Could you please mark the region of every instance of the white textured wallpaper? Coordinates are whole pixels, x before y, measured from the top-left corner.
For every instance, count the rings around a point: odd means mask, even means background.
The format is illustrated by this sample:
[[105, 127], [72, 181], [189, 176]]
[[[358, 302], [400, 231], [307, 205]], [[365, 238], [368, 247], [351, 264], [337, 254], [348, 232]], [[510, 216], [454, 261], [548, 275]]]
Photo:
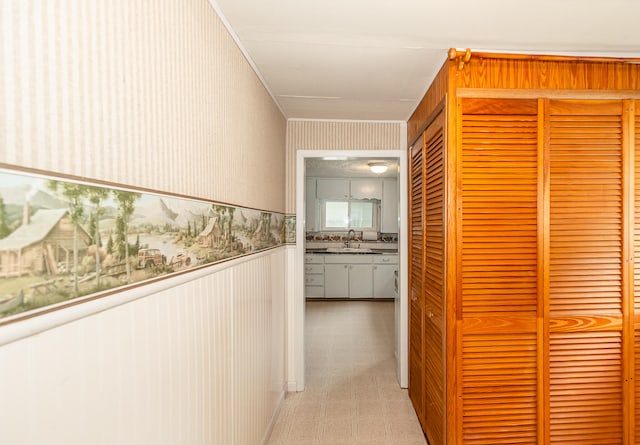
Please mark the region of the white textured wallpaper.
[[0, 162], [184, 194], [273, 211], [284, 212], [286, 121], [232, 39], [207, 0], [3, 0], [0, 4]]

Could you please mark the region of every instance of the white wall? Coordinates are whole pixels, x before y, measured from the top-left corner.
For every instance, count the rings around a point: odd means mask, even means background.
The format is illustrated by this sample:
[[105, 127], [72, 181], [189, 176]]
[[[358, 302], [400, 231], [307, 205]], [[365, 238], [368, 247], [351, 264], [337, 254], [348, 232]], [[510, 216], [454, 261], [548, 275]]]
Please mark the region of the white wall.
[[[285, 211], [285, 149], [286, 121], [207, 0], [108, 0], [3, 0], [0, 4], [0, 164], [30, 168], [170, 192], [280, 213]], [[0, 444], [257, 444], [264, 438], [284, 391], [285, 247], [215, 266], [198, 278], [163, 290], [40, 333], [0, 346]], [[103, 301], [127, 300], [129, 292], [120, 293]]]

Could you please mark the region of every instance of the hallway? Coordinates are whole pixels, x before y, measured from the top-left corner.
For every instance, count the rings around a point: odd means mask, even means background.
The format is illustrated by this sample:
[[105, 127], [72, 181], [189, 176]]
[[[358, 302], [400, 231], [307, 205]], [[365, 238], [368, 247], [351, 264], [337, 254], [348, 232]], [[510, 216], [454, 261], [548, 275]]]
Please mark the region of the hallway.
[[400, 388], [396, 379], [396, 363], [394, 355], [394, 302], [336, 301], [315, 301], [306, 303], [306, 391], [299, 393], [289, 393], [282, 408], [268, 445], [338, 445], [342, 444], [401, 445], [425, 445], [426, 441], [406, 391]]

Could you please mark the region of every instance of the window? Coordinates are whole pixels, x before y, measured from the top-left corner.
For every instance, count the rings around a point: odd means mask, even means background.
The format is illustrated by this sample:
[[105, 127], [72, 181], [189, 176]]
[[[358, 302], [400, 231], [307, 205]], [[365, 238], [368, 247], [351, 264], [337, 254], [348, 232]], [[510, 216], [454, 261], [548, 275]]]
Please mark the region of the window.
[[377, 211], [379, 204], [377, 200], [323, 200], [321, 203], [322, 217], [322, 230], [329, 230], [355, 228], [366, 229], [377, 229]]

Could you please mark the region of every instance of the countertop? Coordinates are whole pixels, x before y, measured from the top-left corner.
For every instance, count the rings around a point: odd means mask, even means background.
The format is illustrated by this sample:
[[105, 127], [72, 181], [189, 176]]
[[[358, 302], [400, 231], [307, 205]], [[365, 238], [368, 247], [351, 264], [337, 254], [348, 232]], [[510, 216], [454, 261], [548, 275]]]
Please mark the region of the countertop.
[[306, 248], [305, 253], [315, 254], [313, 253], [322, 254], [338, 255], [351, 254], [349, 255], [358, 254], [356, 255], [365, 254], [398, 254], [397, 250], [383, 249], [372, 249], [368, 252], [352, 252], [354, 251], [346, 252], [327, 252], [327, 248]]

